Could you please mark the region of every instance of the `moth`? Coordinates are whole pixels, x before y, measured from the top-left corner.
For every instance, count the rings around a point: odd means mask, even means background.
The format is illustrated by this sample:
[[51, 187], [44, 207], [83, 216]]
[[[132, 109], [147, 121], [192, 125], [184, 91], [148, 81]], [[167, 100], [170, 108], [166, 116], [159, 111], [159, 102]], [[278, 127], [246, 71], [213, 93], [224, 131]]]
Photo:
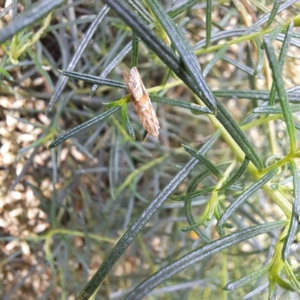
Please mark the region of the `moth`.
[[124, 71], [123, 72], [124, 79], [132, 99], [133, 104], [136, 110], [140, 120], [145, 130], [155, 138], [158, 139], [159, 131], [160, 126], [154, 109], [151, 101], [144, 85], [141, 78], [137, 68], [133, 67], [130, 72]]

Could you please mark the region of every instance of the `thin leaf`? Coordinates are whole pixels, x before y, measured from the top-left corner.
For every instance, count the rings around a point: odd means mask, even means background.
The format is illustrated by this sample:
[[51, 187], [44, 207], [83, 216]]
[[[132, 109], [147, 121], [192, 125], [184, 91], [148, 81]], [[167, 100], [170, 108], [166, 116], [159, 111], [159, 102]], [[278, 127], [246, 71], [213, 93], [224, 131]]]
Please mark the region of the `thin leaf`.
[[203, 77], [206, 77], [207, 75], [219, 59], [223, 58], [223, 57], [228, 48], [228, 44], [224, 44], [218, 51], [214, 56], [208, 63], [203, 70], [202, 75], [203, 73]]
[[230, 282], [224, 286], [223, 290], [233, 290], [239, 288], [243, 286], [248, 285], [255, 280], [264, 275], [267, 274], [271, 266], [271, 263], [270, 263], [265, 266], [243, 277], [236, 280]]
[[10, 23], [2, 29], [0, 31], [0, 44], [7, 40], [20, 31], [24, 29], [28, 26], [32, 24], [47, 14], [48, 14], [54, 9], [64, 3], [64, 1], [62, 0], [45, 0], [47, 1], [42, 1], [36, 4], [31, 6], [29, 10], [25, 11], [19, 18]]
[[[214, 213], [217, 220], [219, 220], [221, 215], [221, 210], [220, 203], [217, 203], [215, 207]], [[235, 226], [229, 223], [224, 223], [223, 227], [229, 229], [235, 228], [233, 227]]]
[[[117, 54], [117, 56], [113, 58], [101, 73], [99, 76], [100, 78], [104, 78], [117, 66], [130, 51], [132, 46], [132, 43], [130, 42], [123, 48], [121, 52]], [[90, 97], [93, 96], [99, 86], [100, 85], [94, 84], [91, 89], [90, 93]]]
[[[268, 21], [271, 15], [271, 12], [264, 15], [256, 22], [245, 31], [244, 35], [246, 35], [250, 34], [254, 32], [261, 26]], [[278, 14], [287, 8], [293, 5], [297, 0], [288, 0], [283, 3], [282, 4], [277, 11]]]
[[276, 16], [279, 9], [280, 3], [281, 5], [281, 0], [275, 0], [269, 17], [265, 28], [266, 29], [271, 25], [273, 21]]
[[138, 62], [139, 46], [139, 39], [133, 31], [132, 36], [132, 45], [131, 68], [135, 66], [138, 66]]
[[192, 7], [197, 4], [198, 4], [199, 0], [189, 0], [185, 2], [185, 3], [169, 12], [169, 16], [172, 20], [173, 19], [182, 13], [187, 11]]
[[[281, 24], [276, 25], [275, 27], [269, 35], [269, 40], [272, 42], [276, 40], [281, 32], [284, 30], [284, 26]], [[265, 48], [264, 44], [262, 44], [262, 48], [264, 49]]]
[[[252, 110], [252, 113], [259, 114], [281, 114], [283, 113], [281, 107], [275, 106], [264, 106], [262, 107], [257, 107]], [[296, 105], [291, 105], [290, 108], [291, 113], [299, 112], [300, 110], [300, 104], [294, 104]]]
[[201, 164], [205, 165], [207, 169], [209, 169], [211, 173], [212, 173], [218, 177], [222, 177], [223, 176], [220, 172], [210, 160], [204, 156], [198, 153], [198, 152], [187, 145], [182, 144], [182, 145], [186, 151], [192, 155], [194, 157], [198, 159]]
[[125, 104], [126, 105], [122, 105], [121, 115], [123, 124], [124, 124], [126, 128], [128, 133], [134, 141], [136, 138], [133, 127], [132, 126], [129, 118], [127, 109], [127, 105]]
[[[93, 35], [98, 28], [99, 25], [103, 20], [109, 11], [109, 7], [106, 5], [104, 5], [97, 15], [94, 20], [89, 27], [77, 49], [70, 62], [67, 69], [69, 71], [73, 71], [78, 61], [81, 59], [82, 55], [86, 48]], [[61, 75], [56, 85], [56, 87], [52, 97], [51, 98], [47, 108], [46, 114], [51, 110], [58, 99], [64, 88], [67, 82], [68, 78]]]
[[207, 216], [203, 218], [200, 222], [196, 222], [193, 216], [192, 205], [192, 201], [194, 196], [198, 194], [199, 196], [207, 193], [213, 190], [216, 187], [212, 186], [214, 187], [210, 187], [202, 189], [203, 190], [193, 192], [186, 195], [187, 197], [184, 204], [185, 209], [185, 213], [189, 226], [184, 228], [181, 228], [181, 231], [186, 232], [194, 230], [196, 234], [197, 233], [199, 237], [205, 237], [204, 234], [200, 228], [197, 228], [202, 225], [206, 226], [211, 216]]
[[[269, 282], [270, 281], [266, 281], [260, 285], [256, 288], [251, 291], [242, 297], [241, 300], [251, 300], [259, 297], [256, 295], [259, 295], [260, 296], [262, 292], [266, 290], [268, 288]], [[272, 298], [271, 298], [270, 294], [268, 300], [276, 300]]]
[[[231, 45], [247, 39], [247, 38], [243, 36], [246, 32], [247, 30], [244, 28], [239, 28], [237, 29], [228, 30], [228, 31], [224, 30], [220, 32], [214, 33], [214, 34], [211, 39], [211, 42], [216, 42], [221, 40], [224, 39], [232, 37], [238, 37], [232, 41], [229, 41], [228, 44]], [[206, 50], [201, 48], [205, 47], [205, 43], [206, 43], [205, 39], [202, 39], [202, 40], [194, 45], [193, 48], [197, 54], [198, 54], [202, 53], [207, 51]], [[296, 39], [292, 39], [291, 44], [294, 45], [299, 48], [300, 46], [300, 42]], [[211, 47], [210, 50], [215, 51], [221, 48], [223, 44], [221, 43], [220, 45], [216, 45]], [[276, 40], [281, 41], [283, 41], [285, 35], [279, 34]], [[250, 35], [250, 37], [261, 35], [260, 31], [259, 33], [255, 33]], [[294, 31], [293, 35], [294, 37], [299, 38], [300, 34], [296, 34]], [[300, 20], [300, 18], [296, 18], [299, 20]], [[296, 19], [293, 21], [296, 22]]]
[[295, 274], [290, 264], [289, 263], [285, 263], [284, 266], [284, 270], [287, 276], [288, 282], [291, 286], [293, 291], [297, 291], [299, 295], [300, 293], [300, 283], [297, 277], [299, 276], [295, 276]]
[[193, 266], [198, 262], [214, 254], [219, 253], [223, 250], [231, 246], [241, 242], [252, 238], [258, 235], [282, 228], [286, 222], [284, 221], [278, 221], [270, 223], [262, 224], [245, 229], [221, 238], [217, 240], [203, 246], [185, 255], [171, 264], [161, 269], [150, 277], [145, 280], [139, 285], [130, 293], [126, 297], [126, 299], [137, 300], [144, 298], [148, 293], [161, 283], [165, 281], [181, 271], [188, 267]]
[[261, 39], [257, 37], [254, 37], [254, 40], [257, 46], [257, 57], [258, 55], [256, 67], [254, 71], [254, 75], [257, 75], [261, 70], [264, 64], [264, 52], [261, 48], [262, 42], [261, 44]]
[[[292, 36], [293, 30], [293, 25], [294, 27], [293, 21], [291, 21], [286, 32], [285, 36], [281, 49], [278, 60], [278, 64], [281, 71], [283, 68], [288, 51], [290, 44]], [[275, 82], [273, 82], [271, 87], [269, 100], [268, 102], [269, 106], [272, 106], [273, 105], [275, 101], [276, 91], [277, 91]]]
[[[222, 59], [230, 64], [234, 66], [238, 69], [244, 72], [249, 75], [253, 75], [252, 76], [256, 75], [255, 70], [241, 63], [226, 56], [225, 55]], [[259, 79], [262, 76], [258, 76]]]
[[220, 192], [225, 190], [235, 183], [242, 175], [246, 169], [249, 163], [249, 159], [245, 158], [242, 164], [234, 176], [232, 176], [229, 180], [224, 183], [222, 187], [218, 190]]
[[42, 65], [42, 63], [41, 61], [31, 49], [27, 49], [27, 53], [31, 58], [33, 62], [34, 62], [38, 72], [45, 78], [48, 85], [50, 89], [53, 89], [53, 83], [51, 78], [48, 72], [45, 71]]
[[291, 170], [293, 177], [293, 195], [294, 197], [293, 202], [292, 215], [290, 221], [288, 233], [286, 239], [285, 238], [282, 254], [282, 259], [285, 261], [288, 257], [291, 250], [291, 247], [293, 243], [298, 230], [299, 221], [300, 213], [300, 175], [296, 165], [294, 161], [290, 161]]
[[[268, 101], [270, 97], [270, 93], [269, 91], [257, 90], [231, 90], [226, 89], [222, 90], [216, 90], [212, 92], [218, 97], [229, 98], [231, 98], [247, 99], [252, 100], [259, 100]], [[300, 94], [299, 92], [287, 91], [290, 104], [291, 103], [299, 103], [300, 101]], [[274, 99], [279, 100], [278, 94]]]
[[[209, 175], [211, 174], [210, 170], [206, 170], [202, 172], [201, 172], [191, 180], [190, 184], [188, 185], [187, 192], [188, 193], [195, 191], [195, 188], [196, 190], [198, 184], [205, 178]], [[223, 167], [228, 165], [228, 162], [224, 163], [223, 163], [216, 166], [218, 168], [223, 168]]]
[[[196, 158], [192, 158], [172, 179], [164, 189], [160, 192], [157, 195], [143, 212], [132, 224], [119, 240], [115, 247], [111, 251], [109, 257], [105, 260], [97, 271], [81, 292], [76, 299], [84, 300], [89, 298], [95, 291], [100, 285], [103, 281], [108, 273], [137, 235], [148, 221], [170, 195], [177, 187], [190, 173], [194, 169], [198, 163], [198, 160]], [[211, 148], [219, 137], [219, 133], [218, 132], [212, 136], [210, 140], [209, 140], [200, 148], [199, 153], [206, 154]]]
[[[143, 18], [146, 23], [153, 23], [154, 21], [152, 17], [149, 13], [144, 7], [140, 0], [126, 0], [127, 3], [137, 12], [139, 16]], [[131, 65], [134, 66], [138, 66], [136, 65]]]
[[223, 225], [228, 219], [238, 208], [241, 205], [247, 200], [248, 200], [250, 196], [254, 193], [269, 181], [275, 176], [278, 170], [277, 166], [276, 168], [271, 169], [271, 170], [243, 192], [231, 205], [227, 207], [227, 208], [223, 213], [218, 223], [218, 230], [220, 234], [224, 234], [224, 231], [222, 227]]
[[109, 86], [118, 88], [127, 89], [127, 88], [126, 84], [119, 81], [103, 78], [97, 76], [71, 71], [64, 70], [60, 70], [61, 74], [70, 78], [75, 78], [73, 79], [81, 80], [85, 82], [93, 83], [99, 85]]
[[203, 231], [198, 227], [201, 226], [204, 222], [205, 221], [196, 222], [193, 215], [192, 206], [192, 201], [194, 197], [204, 195], [208, 193], [214, 189], [214, 187], [209, 187], [203, 189], [199, 191], [196, 191], [186, 195], [188, 197], [186, 197], [184, 205], [185, 209], [185, 213], [189, 226], [185, 228], [181, 228], [181, 231], [185, 232], [192, 231], [193, 231], [201, 238], [206, 242], [206, 243], [211, 241], [210, 240]]
[[207, 188], [203, 188], [200, 190], [195, 191], [185, 194], [186, 195], [175, 196], [171, 196], [170, 199], [174, 201], [184, 201], [188, 199], [193, 199], [193, 198], [201, 196], [210, 192], [215, 188], [213, 187], [205, 187]]
[[0, 74], [1, 74], [7, 78], [8, 80], [13, 81], [14, 79], [13, 78], [4, 68], [0, 67]]
[[274, 50], [271, 44], [268, 39], [264, 39], [267, 54], [269, 61], [270, 67], [273, 73], [273, 80], [275, 81], [277, 92], [279, 96], [279, 100], [282, 111], [283, 116], [286, 124], [290, 142], [291, 152], [296, 152], [296, 136], [295, 127], [292, 115], [292, 112], [289, 103], [282, 76], [282, 73], [277, 61]]
[[211, 38], [212, 22], [212, 1], [210, 0], [206, 0], [206, 49], [209, 46]]
[[57, 146], [68, 139], [76, 134], [81, 131], [88, 128], [93, 125], [103, 120], [111, 115], [121, 108], [120, 106], [116, 106], [108, 110], [102, 114], [91, 119], [84, 123], [79, 125], [72, 129], [67, 132], [59, 137], [55, 140], [49, 145], [49, 148], [53, 148]]
[[165, 12], [162, 6], [155, 0], [148, 0], [149, 5], [153, 13], [157, 18], [160, 23], [168, 35], [177, 51], [178, 52], [183, 63], [190, 76], [192, 77], [195, 83], [201, 91], [203, 96], [206, 100], [206, 104], [211, 111], [216, 112], [216, 101], [210, 89], [206, 83], [201, 71], [200, 65], [196, 56], [193, 50], [177, 27], [173, 21]]
[[205, 107], [201, 107], [201, 106], [197, 104], [184, 102], [175, 100], [168, 98], [152, 95], [150, 95], [150, 97], [151, 101], [163, 104], [167, 104], [167, 105], [180, 107], [192, 110], [193, 111], [203, 114], [212, 114], [212, 113], [209, 109]]
[[295, 292], [296, 291], [294, 286], [289, 282], [288, 281], [283, 279], [279, 276], [276, 276], [275, 279], [277, 284], [283, 288], [284, 289], [288, 291], [290, 291]]

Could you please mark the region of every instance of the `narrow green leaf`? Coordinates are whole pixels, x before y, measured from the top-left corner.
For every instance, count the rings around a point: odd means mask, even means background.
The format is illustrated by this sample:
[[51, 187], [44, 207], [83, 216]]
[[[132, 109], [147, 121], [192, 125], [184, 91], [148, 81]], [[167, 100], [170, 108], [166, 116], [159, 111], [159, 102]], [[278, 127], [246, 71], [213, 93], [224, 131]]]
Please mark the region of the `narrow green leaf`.
[[287, 276], [288, 282], [290, 284], [291, 284], [293, 290], [298, 292], [299, 295], [300, 293], [300, 284], [298, 276], [296, 276], [295, 273], [298, 275], [298, 274], [297, 270], [294, 274], [294, 272], [290, 264], [289, 263], [285, 263], [284, 266], [284, 270]]
[[284, 26], [281, 24], [277, 24], [269, 35], [269, 40], [272, 42], [276, 40], [278, 38], [279, 34], [285, 30]]
[[116, 106], [108, 110], [100, 115], [93, 118], [84, 123], [79, 125], [72, 129], [67, 132], [59, 137], [55, 140], [49, 145], [49, 148], [53, 148], [57, 146], [68, 139], [76, 134], [81, 131], [88, 128], [93, 125], [103, 120], [111, 115], [121, 108], [120, 106]]
[[[139, 0], [126, 0], [126, 1], [138, 14], [145, 22], [149, 24], [149, 23], [153, 23], [154, 21], [152, 17], [149, 13], [144, 7], [141, 1]], [[137, 64], [135, 65], [131, 65], [133, 66], [137, 66]]]
[[190, 8], [199, 3], [199, 0], [189, 0], [185, 2], [185, 3], [169, 12], [169, 16], [172, 20], [173, 19], [182, 13], [188, 11]]
[[54, 9], [64, 3], [64, 1], [62, 0], [45, 0], [47, 1], [43, 1], [31, 6], [28, 10], [21, 14], [17, 19], [10, 23], [2, 29], [0, 31], [0, 44], [7, 40], [20, 31], [27, 27], [27, 26], [32, 24], [44, 16], [49, 13]]
[[195, 191], [185, 194], [186, 195], [175, 196], [171, 196], [170, 199], [174, 201], [184, 201], [188, 199], [193, 199], [193, 198], [201, 196], [206, 194], [210, 192], [215, 188], [213, 187], [205, 187], [207, 188], [203, 188], [200, 190]]
[[[102, 70], [99, 76], [100, 78], [104, 78], [121, 62], [127, 54], [131, 51], [132, 43], [130, 42], [112, 59], [110, 60], [104, 69], [105, 70]], [[93, 96], [99, 86], [96, 84], [94, 84], [91, 89], [90, 93], [90, 97]]]
[[204, 47], [208, 48], [210, 43], [211, 38], [212, 24], [212, 1], [210, 0], [206, 0], [206, 46]]
[[219, 105], [218, 101], [218, 106], [219, 112], [217, 117], [223, 126], [227, 129], [229, 133], [245, 154], [245, 156], [249, 158], [256, 167], [260, 170], [262, 169], [262, 163], [255, 150], [247, 138], [235, 122], [227, 111], [223, 106]]
[[218, 223], [218, 230], [220, 234], [224, 234], [224, 231], [222, 227], [223, 225], [228, 219], [238, 208], [241, 205], [247, 200], [248, 200], [251, 195], [259, 189], [265, 184], [273, 178], [276, 174], [278, 170], [278, 168], [277, 167], [272, 169], [251, 186], [244, 191], [231, 205], [227, 207], [227, 208], [223, 213]]
[[[246, 74], [254, 76], [255, 74], [255, 70], [235, 60], [230, 58], [231, 57], [224, 56], [222, 59], [230, 64], [234, 66], [238, 69], [246, 73]], [[261, 77], [260, 75], [257, 77]]]
[[173, 21], [165, 12], [162, 6], [158, 2], [157, 0], [148, 0], [149, 5], [153, 13], [157, 18], [160, 23], [168, 35], [177, 51], [178, 52], [183, 63], [190, 76], [192, 77], [195, 83], [201, 91], [203, 96], [206, 100], [208, 108], [214, 112], [216, 112], [216, 101], [210, 89], [203, 78], [199, 62], [192, 48], [188, 43], [176, 25]]
[[284, 289], [290, 291], [294, 292], [295, 291], [295, 287], [289, 282], [288, 281], [283, 279], [279, 276], [276, 276], [275, 281], [276, 279], [276, 283]]
[[233, 290], [243, 286], [248, 285], [255, 280], [256, 280], [260, 277], [268, 273], [268, 272], [271, 267], [271, 262], [263, 267], [243, 277], [236, 280], [230, 282], [224, 286], [223, 290]]
[[[211, 202], [208, 203], [208, 208], [202, 216], [200, 221], [196, 222], [193, 216], [192, 205], [192, 197], [186, 199], [185, 204], [185, 212], [187, 219], [189, 223], [189, 226], [185, 228], [181, 228], [182, 231], [185, 232], [194, 230], [197, 234], [202, 231], [201, 230], [197, 228], [202, 225], [207, 226], [207, 224], [211, 219], [214, 213], [214, 210], [213, 210], [211, 205], [210, 204]], [[188, 195], [192, 196], [196, 194], [197, 192], [201, 192], [202, 191], [206, 193], [209, 191], [214, 189], [216, 187], [211, 187], [207, 189], [205, 189], [187, 194]], [[220, 215], [218, 212], [218, 207], [216, 214]]]
[[286, 124], [290, 142], [291, 152], [295, 152], [297, 143], [296, 142], [296, 136], [295, 127], [292, 115], [292, 112], [289, 103], [282, 76], [282, 73], [277, 61], [274, 50], [269, 40], [266, 37], [264, 40], [266, 48], [266, 52], [268, 57], [269, 63], [273, 73], [273, 80], [275, 81], [277, 92], [279, 96], [279, 100], [282, 111], [283, 116]]
[[[205, 178], [211, 174], [211, 172], [210, 170], [206, 170], [202, 172], [201, 172], [196, 176], [193, 178], [189, 184], [187, 189], [187, 193], [188, 193], [192, 192], [196, 190], [198, 184]], [[228, 162], [227, 162], [220, 164], [215, 167], [219, 168], [223, 168], [223, 167], [228, 165]]]
[[223, 191], [230, 187], [232, 185], [238, 180], [239, 180], [242, 175], [246, 169], [249, 163], [249, 159], [245, 158], [242, 164], [238, 170], [229, 180], [225, 182], [221, 188], [220, 187], [219, 192]]
[[[261, 284], [260, 284], [255, 288], [249, 292], [247, 293], [242, 297], [241, 296], [241, 300], [247, 300], [254, 299], [258, 298], [261, 294], [261, 293], [267, 289], [269, 285], [269, 280], [265, 281]], [[271, 300], [275, 300], [275, 298], [270, 295], [270, 292], [269, 295], [268, 299]]]
[[[284, 30], [284, 26], [280, 24], [278, 24], [272, 31], [269, 35], [268, 37], [270, 41], [271, 42], [275, 41], [278, 37], [279, 34]], [[265, 48], [265, 46], [264, 41], [261, 45], [261, 49], [264, 50]]]
[[132, 36], [132, 49], [131, 64], [131, 68], [135, 66], [138, 66], [138, 62], [139, 46], [139, 39], [133, 31]]
[[[82, 291], [76, 298], [76, 300], [88, 300], [90, 297], [102, 283], [108, 273], [137, 235], [148, 221], [170, 195], [177, 187], [190, 173], [196, 166], [198, 162], [197, 158], [192, 158], [172, 179], [164, 189], [160, 191], [143, 212], [132, 224], [119, 240], [106, 259]], [[206, 154], [211, 149], [221, 133], [217, 132], [198, 150], [202, 155]]]
[[8, 80], [13, 81], [14, 79], [13, 78], [4, 68], [0, 67], [0, 74], [1, 74], [7, 78]]
[[202, 75], [203, 73], [203, 77], [206, 77], [207, 75], [219, 59], [223, 58], [223, 57], [228, 48], [228, 44], [224, 44], [218, 51], [214, 56], [208, 63], [203, 70]]
[[126, 105], [122, 105], [121, 114], [122, 122], [125, 126], [129, 135], [130, 135], [133, 140], [137, 139], [136, 138], [134, 130], [132, 126], [129, 118], [127, 109], [127, 105], [125, 104]]
[[[217, 220], [219, 220], [221, 216], [221, 208], [220, 203], [217, 203], [217, 204], [214, 211], [215, 216]], [[224, 223], [223, 227], [229, 229], [235, 228], [234, 227], [234, 225], [226, 222], [227, 223]]]
[[85, 82], [93, 83], [93, 84], [109, 86], [118, 88], [127, 89], [127, 88], [126, 84], [119, 81], [103, 78], [97, 76], [86, 74], [81, 73], [72, 71], [64, 70], [58, 70], [60, 71], [62, 75], [79, 80], [81, 80]]
[[[291, 40], [293, 31], [293, 21], [291, 21], [286, 32], [285, 36], [281, 49], [278, 60], [278, 64], [281, 71], [284, 65], [285, 61], [287, 55]], [[273, 82], [271, 87], [269, 100], [268, 102], [269, 106], [272, 106], [274, 104], [276, 95], [276, 91], [277, 91], [275, 82]]]
[[293, 202], [292, 215], [290, 220], [288, 233], [284, 243], [282, 255], [282, 259], [285, 261], [288, 257], [293, 243], [298, 230], [299, 221], [300, 213], [300, 175], [296, 165], [294, 161], [290, 161], [291, 170], [293, 177]]
[[181, 228], [181, 231], [186, 232], [191, 231], [195, 231], [196, 234], [206, 242], [210, 242], [210, 240], [199, 227], [200, 226], [206, 221], [204, 221], [196, 222], [196, 221], [193, 215], [192, 205], [192, 201], [194, 197], [204, 195], [208, 193], [214, 189], [214, 187], [203, 188], [202, 190], [193, 192], [185, 196], [189, 196], [187, 197], [186, 197], [184, 205], [185, 209], [185, 213], [189, 226], [185, 228]]
[[152, 95], [150, 95], [150, 97], [151, 101], [172, 106], [176, 106], [192, 110], [193, 111], [203, 114], [212, 114], [212, 113], [209, 109], [205, 107], [201, 107], [201, 106], [197, 104], [184, 102], [175, 100], [168, 98]]
[[204, 170], [204, 171], [199, 173], [198, 175], [193, 178], [189, 184], [187, 189], [187, 193], [189, 193], [195, 191], [199, 183], [205, 178], [212, 173], [211, 172], [210, 170]]
[[[200, 227], [202, 225], [204, 225], [204, 227], [207, 227], [208, 220], [203, 220], [199, 222], [195, 222], [195, 220], [192, 215], [193, 214], [190, 214], [187, 218], [190, 224], [188, 227], [181, 228], [179, 229], [183, 232], [187, 232], [194, 231], [198, 234], [198, 232], [201, 232], [201, 229], [197, 228]], [[191, 209], [186, 210], [189, 211], [191, 211]], [[190, 204], [190, 201], [187, 202]], [[195, 230], [198, 229], [197, 231]]]
[[[230, 98], [248, 99], [251, 100], [259, 100], [268, 101], [270, 97], [270, 93], [269, 91], [257, 90], [228, 90], [223, 89], [225, 90], [214, 90], [213, 92], [217, 97]], [[299, 92], [287, 91], [290, 104], [291, 103], [300, 103], [300, 94]], [[277, 94], [275, 98], [277, 100], [275, 101], [279, 100], [279, 98]]]
[[267, 22], [266, 25], [265, 29], [267, 29], [272, 23], [277, 14], [279, 7], [281, 3], [281, 0], [275, 0], [269, 17]]
[[220, 172], [210, 160], [204, 156], [198, 153], [198, 152], [187, 145], [182, 144], [182, 145], [187, 152], [191, 154], [191, 155], [199, 160], [199, 162], [206, 166], [206, 168], [210, 170], [210, 172], [214, 174], [218, 177], [222, 177], [223, 176]]
[[[75, 53], [72, 57], [67, 69], [70, 71], [74, 70], [75, 67], [77, 63], [82, 57], [82, 55], [86, 48], [94, 33], [98, 28], [99, 25], [103, 20], [109, 11], [109, 7], [105, 4], [103, 7], [96, 16], [92, 23], [90, 25], [88, 29], [80, 43], [77, 48]], [[52, 109], [58, 99], [64, 88], [66, 84], [68, 79], [65, 77], [61, 76], [58, 81], [55, 88], [54, 92], [51, 98], [46, 111], [46, 115]]]
[[223, 250], [231, 246], [241, 242], [252, 238], [258, 235], [282, 228], [286, 223], [286, 221], [277, 221], [275, 222], [262, 224], [252, 227], [245, 229], [239, 231], [231, 234], [209, 243], [185, 255], [171, 264], [161, 269], [150, 277], [145, 280], [139, 285], [130, 293], [126, 297], [126, 299], [135, 300], [143, 299], [146, 295], [161, 283], [165, 281], [183, 270], [188, 267], [193, 267], [197, 262], [201, 261], [209, 256], [219, 253]]
[[[257, 107], [252, 110], [252, 113], [259, 114], [283, 114], [282, 108], [277, 106], [260, 106], [262, 107]], [[300, 104], [296, 104], [294, 105], [290, 105], [290, 109], [291, 113], [299, 112], [300, 110]]]
[[[244, 35], [247, 35], [253, 32], [257, 31], [257, 29], [265, 23], [268, 22], [269, 18], [270, 18], [271, 12], [264, 15], [256, 22], [250, 27], [245, 31]], [[283, 3], [282, 4], [277, 11], [277, 13], [279, 13], [283, 11], [285, 9], [293, 5], [297, 0], [288, 0]]]
[[256, 67], [254, 73], [254, 75], [257, 75], [261, 70], [264, 64], [264, 52], [261, 48], [262, 43], [260, 38], [258, 37], [254, 37], [254, 40], [257, 46], [258, 57], [257, 60]]
[[53, 82], [51, 78], [49, 73], [44, 69], [42, 63], [40, 59], [36, 54], [37, 53], [31, 50], [32, 49], [27, 49], [27, 53], [31, 58], [33, 62], [34, 62], [38, 72], [44, 77], [48, 85], [51, 90], [54, 88]]

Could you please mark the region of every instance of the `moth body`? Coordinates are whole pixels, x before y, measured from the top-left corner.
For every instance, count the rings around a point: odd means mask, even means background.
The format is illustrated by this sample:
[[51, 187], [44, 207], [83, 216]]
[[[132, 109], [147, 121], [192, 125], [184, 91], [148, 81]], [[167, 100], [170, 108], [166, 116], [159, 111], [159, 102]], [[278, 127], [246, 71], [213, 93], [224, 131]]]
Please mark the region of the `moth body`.
[[158, 139], [159, 131], [160, 126], [154, 109], [145, 87], [142, 81], [139, 73], [136, 67], [134, 67], [128, 72], [123, 70], [124, 79], [128, 88], [128, 90], [131, 95], [132, 101], [141, 122], [145, 130], [155, 138]]

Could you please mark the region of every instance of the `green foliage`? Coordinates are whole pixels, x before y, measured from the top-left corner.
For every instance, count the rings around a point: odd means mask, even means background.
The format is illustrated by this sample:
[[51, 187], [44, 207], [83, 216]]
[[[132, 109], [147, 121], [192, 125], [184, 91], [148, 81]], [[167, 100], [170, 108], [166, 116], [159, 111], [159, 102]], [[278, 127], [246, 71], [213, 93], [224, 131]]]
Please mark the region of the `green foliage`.
[[[180, 6], [166, 10], [158, 0], [136, 1], [107, 0], [105, 5], [94, 19], [69, 61], [64, 63], [48, 106], [48, 114], [61, 96], [49, 127], [43, 129], [43, 135], [22, 153], [34, 148], [33, 157], [39, 146], [53, 139], [48, 148], [59, 147], [51, 152], [53, 187], [52, 204], [45, 204], [50, 226], [49, 234], [38, 236], [44, 242], [45, 258], [53, 273], [59, 272], [59, 265], [53, 258], [52, 243], [56, 234], [63, 240], [69, 235], [84, 236], [87, 241], [97, 238], [102, 229], [92, 211], [86, 207], [93, 202], [85, 186], [80, 184], [80, 193], [72, 195], [80, 200], [85, 211], [83, 230], [65, 231], [60, 216], [68, 203], [59, 202], [69, 190], [69, 186], [81, 181], [70, 176], [61, 191], [57, 190], [57, 176], [60, 166], [55, 156], [68, 141], [93, 161], [102, 144], [102, 156], [108, 151], [107, 185], [103, 216], [113, 223], [113, 227], [105, 227], [105, 235], [99, 241], [112, 242], [111, 232], [124, 232], [114, 246], [109, 245], [109, 251], [98, 254], [102, 257], [100, 266], [91, 279], [87, 281], [87, 273], [80, 272], [81, 280], [71, 292], [79, 299], [88, 299], [99, 289], [99, 294], [104, 293], [102, 287], [127, 251], [135, 250], [149, 265], [149, 273], [140, 268], [136, 277], [126, 274], [134, 284], [115, 285], [124, 292], [124, 299], [143, 299], [148, 295], [152, 299], [156, 287], [161, 286], [171, 293], [172, 285], [191, 282], [193, 277], [204, 278], [206, 287], [196, 299], [205, 298], [209, 292], [212, 298], [229, 298], [256, 297], [261, 288], [268, 299], [275, 299], [278, 289], [284, 298], [295, 293], [300, 295], [300, 286], [298, 274], [300, 263], [295, 251], [299, 233], [300, 199], [299, 157], [296, 113], [300, 111], [300, 87], [296, 86], [288, 89], [286, 85], [284, 66], [293, 57], [288, 55], [292, 45], [300, 47], [294, 27], [299, 26], [299, 16], [282, 21], [281, 11], [293, 5], [295, 1], [274, 1], [267, 14], [261, 15], [250, 27], [241, 22], [241, 28], [226, 28], [232, 15], [240, 14], [240, 20], [247, 20], [249, 16], [244, 10], [238, 10], [233, 1], [227, 10], [227, 3], [219, 1], [220, 7], [213, 1], [205, 1], [205, 25], [191, 22], [193, 15], [188, 13], [199, 1], [187, 1]], [[158, 117], [161, 122], [160, 136], [162, 143], [143, 146], [131, 113], [131, 96], [118, 93], [128, 89], [119, 72], [110, 79], [105, 77], [124, 60], [128, 67], [147, 65], [150, 74], [144, 74], [146, 88], [151, 78], [150, 71], [158, 69], [154, 87], [148, 89], [150, 100], [157, 104]], [[39, 45], [42, 32], [51, 25], [52, 13], [46, 17], [41, 30], [34, 34], [19, 25], [23, 17], [12, 22], [13, 33], [4, 31], [6, 37], [0, 40], [5, 50], [6, 60], [18, 65], [24, 55], [29, 55], [40, 75], [44, 72], [38, 59], [33, 58], [32, 45]], [[85, 66], [77, 66], [83, 56], [94, 34], [107, 26], [118, 34], [110, 36], [109, 43], [120, 43], [121, 50], [113, 45], [110, 51], [102, 47], [101, 74], [97, 76]], [[145, 232], [149, 226], [155, 228], [155, 219], [168, 205], [176, 207], [169, 215], [169, 210], [163, 214], [163, 222], [177, 225], [160, 238], [172, 238], [167, 258], [156, 256], [148, 249]], [[90, 96], [97, 94], [101, 99], [101, 108], [97, 111], [88, 107], [78, 109], [68, 102], [77, 91], [75, 82], [88, 87]], [[176, 136], [173, 141], [169, 124], [169, 110], [190, 124], [193, 130], [205, 138], [200, 147], [195, 135], [189, 139], [187, 126], [179, 121], [175, 127]], [[59, 124], [63, 114], [72, 114], [75, 110], [82, 121], [64, 134]], [[126, 227], [115, 221], [115, 205], [120, 210], [124, 199], [130, 203], [123, 211]], [[95, 142], [95, 148], [90, 151], [88, 145], [96, 140], [97, 128], [109, 130], [108, 138]], [[7, 63], [1, 62], [0, 72], [5, 79], [12, 80]], [[146, 171], [157, 177], [153, 199]], [[193, 297], [193, 293], [182, 288], [181, 300]], [[196, 44], [197, 25], [206, 38]], [[88, 258], [76, 253], [72, 260], [87, 263]], [[214, 20], [215, 8], [226, 14], [221, 20]], [[226, 67], [236, 69], [229, 79], [225, 75]], [[227, 99], [236, 99], [234, 110], [230, 109]], [[76, 140], [83, 129], [89, 139]], [[110, 12], [112, 19], [103, 26], [99, 26]], [[45, 15], [45, 11], [24, 26], [26, 27]], [[69, 94], [61, 94], [66, 86], [72, 90]], [[130, 171], [123, 175], [122, 162]], [[252, 57], [243, 60], [245, 53], [253, 53]], [[89, 56], [91, 67], [98, 62]], [[255, 1], [251, 1], [253, 7], [263, 8]], [[141, 178], [145, 178], [144, 188], [140, 190]], [[164, 150], [171, 140], [171, 151]], [[125, 45], [126, 36], [131, 37], [131, 42]], [[91, 230], [89, 221], [98, 225]], [[178, 26], [185, 16], [189, 18], [181, 23], [186, 26]], [[13, 188], [22, 179], [19, 175]], [[45, 74], [45, 79], [51, 83], [51, 78]], [[178, 88], [184, 91], [182, 95], [177, 93]], [[172, 222], [178, 215], [181, 220]], [[118, 153], [124, 154], [121, 160]], [[261, 234], [268, 238], [260, 239]], [[239, 59], [237, 52], [243, 54]]]

